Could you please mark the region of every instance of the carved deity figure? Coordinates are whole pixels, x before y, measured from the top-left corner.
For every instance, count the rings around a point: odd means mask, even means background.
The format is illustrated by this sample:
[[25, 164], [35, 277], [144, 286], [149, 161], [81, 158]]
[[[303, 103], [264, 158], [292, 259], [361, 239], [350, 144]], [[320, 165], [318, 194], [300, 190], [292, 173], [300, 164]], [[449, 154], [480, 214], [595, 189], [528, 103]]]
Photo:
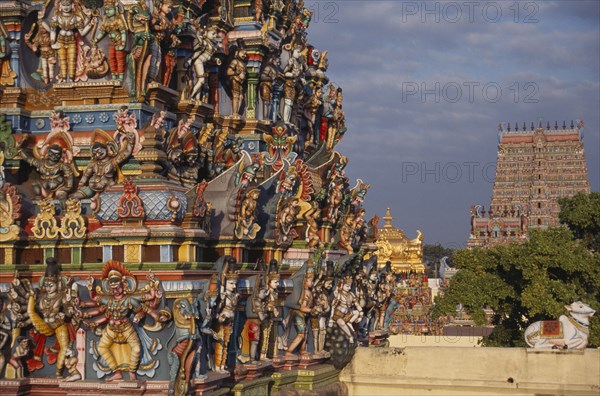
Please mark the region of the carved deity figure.
[[303, 216], [306, 221], [306, 240], [309, 249], [315, 248], [319, 247], [321, 243], [321, 239], [319, 235], [319, 226], [318, 222], [321, 218], [321, 211], [317, 202], [312, 200], [311, 204], [311, 208], [305, 212]]
[[118, 0], [107, 0], [104, 4], [104, 13], [105, 17], [101, 24], [93, 41], [94, 43], [99, 41], [107, 35], [109, 38], [109, 50], [108, 57], [112, 79], [117, 79], [123, 82], [125, 70], [125, 47], [127, 43], [127, 24], [119, 7]]
[[307, 266], [306, 272], [303, 279], [302, 286], [302, 291], [299, 300], [290, 311], [290, 318], [295, 328], [297, 335], [288, 346], [285, 354], [286, 358], [295, 357], [294, 352], [299, 348], [301, 354], [304, 355], [308, 354], [306, 347], [309, 319], [314, 306], [313, 288], [314, 280], [314, 273], [312, 265], [312, 260], [309, 259]]
[[307, 125], [305, 133], [305, 145], [308, 145], [312, 143], [317, 143], [316, 138], [315, 127], [317, 123], [317, 113], [319, 109], [323, 104], [322, 99], [322, 88], [318, 85], [313, 88], [311, 95], [308, 98], [303, 107], [303, 115]]
[[269, 57], [263, 64], [260, 75], [259, 91], [263, 106], [262, 119], [267, 120], [272, 119], [273, 89], [273, 84], [280, 75], [281, 74], [280, 67], [280, 61], [279, 54], [275, 53]]
[[333, 326], [334, 323], [338, 325], [341, 330], [346, 334], [351, 345], [355, 343], [354, 331], [352, 325], [359, 322], [362, 318], [363, 312], [356, 295], [351, 291], [353, 279], [351, 276], [345, 276], [342, 281], [341, 286], [334, 294], [331, 310], [331, 316], [329, 322], [329, 326]]
[[128, 14], [128, 25], [133, 34], [132, 47], [130, 52], [127, 58], [131, 81], [130, 94], [131, 98], [144, 98], [146, 91], [146, 84], [152, 58], [150, 51], [154, 42], [154, 37], [150, 30], [152, 16], [149, 12], [145, 1], [139, 0], [137, 5], [132, 8]]
[[25, 34], [24, 39], [25, 44], [35, 53], [39, 55], [40, 59], [40, 69], [38, 73], [41, 77], [42, 81], [47, 84], [51, 82], [54, 78], [55, 73], [54, 69], [57, 62], [57, 55], [56, 51], [52, 46], [52, 41], [50, 32], [50, 28], [42, 19], [42, 15], [40, 12], [37, 23], [33, 23], [31, 30]]
[[6, 365], [7, 359], [9, 355], [8, 351], [10, 347], [11, 333], [11, 326], [10, 321], [8, 315], [8, 310], [5, 310], [4, 301], [1, 297], [0, 299], [0, 378], [3, 378], [4, 373], [4, 369]]
[[57, 50], [60, 72], [59, 79], [66, 81], [74, 81], [75, 77], [78, 52], [78, 35], [85, 36], [97, 22], [96, 17], [90, 19], [80, 10], [75, 10], [75, 5], [73, 0], [55, 0], [55, 14], [50, 21], [50, 33], [52, 41], [52, 48]]
[[99, 326], [105, 325], [97, 349], [100, 357], [113, 374], [107, 381], [122, 380], [122, 371], [127, 371], [131, 380], [135, 380], [142, 353], [142, 344], [134, 323], [138, 323], [147, 315], [151, 316], [154, 320], [153, 330], [157, 331], [171, 318], [170, 311], [157, 309], [158, 305], [163, 294], [159, 287], [159, 282], [151, 273], [148, 277], [149, 283], [143, 288], [138, 288], [136, 279], [127, 268], [117, 261], [109, 260], [103, 267], [101, 285], [94, 288], [95, 280], [91, 275], [88, 279], [88, 289], [91, 300], [80, 303], [80, 307], [93, 307], [85, 312], [77, 309], [77, 316], [83, 319], [87, 319], [97, 316], [101, 316], [93, 321], [84, 320], [85, 324], [93, 329]]
[[235, 57], [228, 66], [226, 72], [231, 84], [232, 100], [232, 117], [239, 117], [241, 113], [241, 106], [244, 95], [244, 85], [247, 75], [246, 67], [247, 57], [247, 53], [245, 47], [243, 46], [243, 42], [240, 42], [236, 51]]
[[[249, 319], [250, 356], [252, 360], [256, 360], [265, 361], [272, 353], [270, 347], [274, 333], [274, 326], [275, 320], [280, 320], [280, 312], [278, 304], [278, 290], [280, 278], [277, 260], [273, 259], [269, 264], [269, 269], [256, 281], [255, 290], [250, 301], [252, 312], [257, 315], [256, 319]], [[260, 347], [260, 354], [257, 356]]]
[[235, 236], [239, 239], [255, 239], [258, 231], [262, 228], [257, 223], [257, 212], [256, 214], [257, 203], [260, 193], [260, 189], [251, 189], [245, 193], [245, 196], [240, 206], [235, 228]]
[[120, 164], [129, 158], [132, 152], [135, 139], [135, 135], [131, 132], [127, 132], [124, 137], [124, 141], [119, 149], [114, 139], [105, 132], [97, 128], [92, 135], [91, 159], [80, 180], [78, 190], [70, 196], [76, 199], [89, 198], [104, 191], [116, 183], [115, 177], [120, 173]]
[[275, 229], [274, 233], [275, 243], [278, 245], [289, 246], [298, 235], [295, 229], [297, 215], [299, 210], [298, 205], [300, 201], [296, 198], [292, 197], [292, 198], [283, 199], [280, 205], [275, 221]]
[[70, 334], [74, 334], [73, 330], [68, 328], [72, 326], [70, 318], [74, 313], [70, 286], [72, 282], [69, 277], [61, 276], [59, 265], [54, 258], [48, 258], [46, 262], [47, 266], [45, 274], [40, 280], [40, 287], [39, 294], [36, 298], [32, 290], [29, 295], [27, 312], [34, 327], [39, 334], [36, 338], [38, 346], [45, 344], [46, 337], [55, 336], [60, 350], [56, 359], [56, 376], [62, 379], [67, 350], [71, 347], [73, 340]]
[[72, 138], [65, 132], [60, 131], [53, 136], [49, 136], [43, 144], [40, 149], [36, 146], [31, 154], [24, 146], [26, 144], [28, 135], [20, 142], [20, 153], [23, 159], [35, 168], [39, 172], [41, 180], [32, 184], [33, 189], [35, 194], [42, 198], [56, 198], [60, 200], [65, 200], [74, 187], [74, 175], [76, 171], [73, 163]]
[[384, 328], [385, 321], [385, 317], [390, 300], [392, 298], [394, 282], [394, 275], [391, 266], [391, 262], [388, 261], [385, 268], [380, 275], [380, 281], [375, 296], [375, 321], [373, 327], [374, 330], [379, 330]]
[[297, 95], [296, 86], [298, 80], [304, 72], [304, 65], [300, 60], [302, 48], [298, 47], [294, 48], [288, 61], [288, 63], [283, 71], [284, 81], [284, 89], [283, 93], [284, 103], [282, 111], [282, 120], [287, 123], [291, 123], [293, 105]]
[[[190, 99], [200, 101], [202, 96], [202, 91], [207, 75], [205, 68], [206, 63], [212, 59], [217, 50], [217, 44], [216, 42], [217, 32], [216, 28], [212, 27], [207, 28], [202, 26], [199, 22], [194, 22], [194, 32], [193, 53], [189, 61], [195, 74], [196, 80], [191, 90]], [[217, 64], [220, 65], [220, 60], [215, 59]]]
[[0, 20], [0, 85], [10, 86], [14, 85], [14, 81], [16, 76], [16, 72], [12, 70], [10, 63], [9, 38], [8, 32], [2, 22]]
[[324, 353], [324, 347], [328, 320], [330, 316], [331, 306], [331, 294], [333, 287], [334, 273], [333, 262], [327, 260], [327, 270], [321, 272], [315, 283], [314, 290], [314, 305], [311, 314], [311, 324], [313, 339], [314, 353]]
[[227, 373], [226, 367], [227, 353], [228, 346], [233, 329], [233, 323], [239, 296], [237, 289], [237, 284], [239, 273], [236, 269], [236, 263], [234, 258], [230, 256], [225, 259], [225, 264], [221, 276], [221, 280], [219, 304], [216, 308], [216, 319], [214, 325], [214, 330], [218, 337], [222, 342], [215, 343], [214, 354], [214, 367], [216, 372], [223, 373]]

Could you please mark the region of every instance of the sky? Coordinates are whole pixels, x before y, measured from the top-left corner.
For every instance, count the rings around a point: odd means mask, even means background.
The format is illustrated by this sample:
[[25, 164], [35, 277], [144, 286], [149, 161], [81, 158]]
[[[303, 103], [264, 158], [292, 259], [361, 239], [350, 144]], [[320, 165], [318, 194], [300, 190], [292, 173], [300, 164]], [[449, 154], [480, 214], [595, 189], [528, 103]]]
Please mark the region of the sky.
[[409, 238], [415, 238], [417, 228], [423, 232], [426, 243], [458, 248], [466, 246], [469, 230], [469, 207], [474, 204], [489, 206], [495, 174], [498, 123], [537, 125], [541, 119], [543, 124], [583, 119], [585, 152], [592, 191], [600, 191], [600, 1], [391, 1], [305, 0], [305, 6], [314, 12], [307, 40], [319, 50], [328, 50], [330, 81], [343, 89], [347, 134], [336, 149], [350, 158], [346, 173], [353, 183], [358, 178], [372, 185], [365, 201], [368, 217], [377, 214], [382, 217], [390, 206], [395, 226], [404, 230]]

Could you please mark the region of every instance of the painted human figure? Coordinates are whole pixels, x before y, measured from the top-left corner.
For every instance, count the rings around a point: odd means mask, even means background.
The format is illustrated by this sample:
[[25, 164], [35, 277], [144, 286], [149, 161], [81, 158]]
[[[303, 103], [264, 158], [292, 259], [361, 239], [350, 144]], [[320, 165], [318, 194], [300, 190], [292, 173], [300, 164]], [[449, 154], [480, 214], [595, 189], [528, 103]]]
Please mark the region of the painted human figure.
[[78, 361], [77, 353], [75, 348], [71, 347], [66, 351], [65, 360], [65, 366], [68, 371], [68, 375], [65, 379], [66, 382], [72, 382], [77, 381], [82, 379], [82, 376], [77, 367]]
[[80, 199], [89, 198], [97, 194], [102, 192], [116, 183], [115, 177], [120, 170], [119, 165], [131, 155], [135, 138], [135, 134], [131, 132], [126, 132], [123, 145], [117, 150], [116, 142], [101, 130], [96, 130], [93, 139], [94, 142], [91, 148], [91, 159], [80, 180], [78, 189], [75, 193], [71, 194], [71, 198]]
[[308, 353], [306, 347], [309, 318], [314, 306], [313, 291], [314, 273], [312, 267], [312, 262], [310, 262], [303, 280], [301, 295], [296, 308], [291, 309], [290, 318], [295, 327], [297, 335], [288, 346], [285, 355], [287, 358], [295, 356], [294, 352], [299, 348], [301, 354], [304, 355]]
[[50, 197], [54, 197], [60, 200], [66, 199], [74, 186], [74, 180], [73, 167], [72, 163], [63, 161], [63, 149], [68, 143], [63, 139], [57, 139], [55, 143], [50, 144], [47, 148], [43, 157], [39, 157], [30, 153], [28, 149], [23, 149], [28, 139], [26, 138], [20, 142], [20, 154], [25, 161], [37, 169], [40, 175], [41, 181], [32, 183], [32, 187], [35, 194], [43, 198]]
[[278, 54], [273, 54], [264, 62], [260, 74], [259, 91], [263, 106], [263, 110], [262, 119], [267, 120], [272, 119], [273, 90], [273, 85], [275, 81], [281, 73], [279, 69], [280, 65], [280, 59]]
[[303, 110], [303, 115], [307, 123], [306, 135], [305, 140], [305, 145], [308, 145], [312, 143], [318, 143], [314, 140], [315, 136], [314, 132], [317, 118], [317, 113], [319, 109], [323, 104], [322, 99], [322, 88], [318, 85], [314, 87], [312, 92], [307, 101], [304, 105]]
[[89, 20], [83, 16], [82, 12], [76, 12], [73, 0], [55, 0], [56, 8], [55, 14], [50, 21], [50, 33], [53, 44], [52, 48], [57, 50], [60, 72], [60, 79], [66, 81], [74, 81], [75, 77], [78, 47], [77, 44], [77, 35], [86, 36], [89, 31], [97, 22], [96, 18]]
[[304, 67], [300, 60], [302, 48], [297, 47], [294, 48], [288, 61], [288, 63], [283, 71], [284, 81], [284, 89], [283, 93], [284, 103], [282, 111], [282, 120], [287, 123], [291, 122], [293, 105], [297, 95], [296, 86], [297, 81], [304, 71]]
[[246, 80], [247, 73], [246, 69], [247, 55], [246, 49], [244, 48], [243, 43], [240, 43], [236, 51], [235, 57], [228, 66], [226, 72], [231, 84], [232, 98], [232, 116], [239, 117], [241, 112], [241, 106], [244, 94], [244, 84]]
[[[93, 321], [84, 321], [91, 329], [106, 324], [97, 347], [99, 354], [114, 374], [106, 381], [122, 380], [122, 371], [127, 371], [131, 380], [135, 380], [141, 354], [141, 341], [133, 324], [140, 322], [146, 314], [150, 315], [156, 322], [163, 323], [170, 319], [164, 312], [155, 310], [158, 302], [162, 296], [162, 292], [156, 287], [156, 282], [151, 282], [147, 292], [139, 292], [136, 287], [137, 283], [131, 272], [118, 262], [110, 260], [103, 267], [102, 286], [94, 289], [94, 278], [90, 275], [87, 286], [91, 300], [81, 303], [81, 307], [94, 307], [84, 312], [78, 310], [77, 315], [84, 320], [97, 316], [101, 316]], [[122, 348], [112, 348], [116, 344], [126, 344], [129, 348], [129, 355], [124, 354]]]
[[28, 307], [27, 311], [34, 327], [43, 337], [37, 341], [42, 345], [45, 343], [46, 337], [55, 336], [59, 349], [56, 361], [56, 377], [62, 378], [66, 355], [72, 341], [69, 329], [69, 319], [74, 313], [72, 306], [68, 278], [61, 276], [60, 268], [57, 262], [53, 257], [46, 260], [47, 265], [45, 274], [40, 281], [40, 291], [37, 299], [31, 290], [28, 300]]
[[25, 375], [25, 371], [23, 361], [31, 352], [31, 340], [23, 336], [16, 337], [15, 343], [9, 363], [14, 369], [16, 378], [23, 378]]
[[[24, 35], [24, 41], [26, 44], [32, 51], [40, 56], [41, 72], [42, 81], [47, 84], [51, 82], [54, 78], [55, 73], [54, 70], [57, 62], [56, 51], [52, 46], [52, 41], [50, 33], [50, 28], [42, 19], [42, 15], [40, 12], [38, 22], [32, 26], [32, 30]], [[37, 31], [34, 35], [34, 30], [37, 26]]]
[[380, 282], [377, 289], [376, 295], [376, 311], [375, 322], [373, 328], [377, 330], [385, 328], [385, 317], [388, 306], [393, 293], [393, 289], [394, 275], [391, 268], [391, 262], [388, 261], [384, 270], [380, 275]]
[[235, 259], [231, 257], [226, 259], [226, 264], [222, 276], [222, 283], [220, 289], [220, 302], [216, 309], [217, 310], [215, 327], [215, 331], [218, 337], [223, 342], [216, 342], [214, 348], [214, 367], [216, 372], [223, 373], [227, 373], [226, 367], [227, 353], [229, 343], [233, 328], [233, 323], [237, 306], [239, 295], [237, 291], [238, 271], [234, 270], [235, 266]]
[[[193, 45], [193, 54], [190, 59], [190, 63], [194, 71], [196, 78], [196, 80], [191, 90], [190, 97], [193, 100], [200, 100], [202, 96], [202, 88], [206, 79], [206, 64], [213, 56], [217, 50], [217, 45], [216, 41], [217, 33], [217, 29], [213, 27], [205, 28], [196, 23], [195, 28], [195, 33]], [[220, 60], [216, 59], [216, 63], [220, 65]]]
[[246, 192], [245, 197], [241, 204], [236, 224], [235, 233], [236, 237], [240, 239], [255, 239], [257, 233], [261, 228], [257, 223], [257, 201], [260, 194], [260, 189], [252, 189]]
[[311, 324], [313, 339], [314, 352], [319, 353], [324, 351], [325, 339], [328, 320], [330, 316], [331, 306], [331, 292], [333, 288], [333, 262], [329, 261], [327, 263], [327, 271], [319, 276], [314, 289], [314, 306], [311, 315]]
[[353, 279], [351, 276], [344, 276], [341, 286], [334, 294], [331, 311], [331, 316], [329, 322], [329, 326], [333, 326], [334, 323], [338, 325], [341, 330], [346, 334], [351, 345], [355, 343], [354, 332], [352, 326], [354, 323], [358, 323], [362, 318], [363, 312], [356, 295], [351, 291]]
[[263, 361], [268, 359], [269, 351], [269, 346], [271, 342], [271, 338], [274, 333], [274, 322], [280, 318], [280, 312], [278, 304], [278, 290], [280, 279], [277, 260], [274, 259], [269, 262], [269, 269], [264, 278], [265, 283], [258, 293], [258, 294], [252, 302], [258, 316], [259, 324], [255, 331], [260, 334], [251, 342], [251, 358], [256, 358], [258, 351], [258, 347], [260, 344], [260, 353], [259, 360]]
[[117, 0], [107, 0], [104, 4], [105, 19], [102, 22], [94, 39], [96, 43], [108, 34], [109, 40], [109, 52], [108, 57], [112, 79], [117, 79], [123, 82], [125, 70], [125, 47], [127, 43], [127, 24], [118, 7]]
[[146, 1], [138, 1], [138, 4], [133, 7], [128, 14], [128, 25], [133, 34], [132, 47], [127, 58], [128, 68], [131, 80], [130, 93], [130, 97], [135, 98], [144, 98], [146, 91], [146, 83], [152, 57], [150, 52], [152, 44], [154, 43], [154, 36], [150, 30], [150, 26], [152, 17], [146, 5]]

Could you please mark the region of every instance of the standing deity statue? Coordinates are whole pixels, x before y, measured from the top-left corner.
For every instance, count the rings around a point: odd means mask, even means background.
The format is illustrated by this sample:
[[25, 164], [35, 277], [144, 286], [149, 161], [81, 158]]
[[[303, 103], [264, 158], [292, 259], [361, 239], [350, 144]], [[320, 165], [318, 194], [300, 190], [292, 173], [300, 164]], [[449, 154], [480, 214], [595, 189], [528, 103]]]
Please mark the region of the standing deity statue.
[[120, 164], [129, 158], [132, 152], [135, 139], [135, 134], [131, 132], [126, 132], [123, 143], [120, 148], [112, 137], [100, 129], [95, 129], [92, 136], [91, 159], [80, 180], [78, 189], [75, 193], [71, 194], [72, 198], [79, 199], [90, 198], [97, 194], [102, 192], [116, 183], [115, 177], [120, 173]]
[[233, 324], [237, 306], [239, 295], [237, 291], [237, 284], [239, 273], [236, 269], [236, 262], [233, 257], [229, 256], [225, 258], [225, 263], [221, 275], [221, 283], [219, 297], [219, 302], [216, 308], [216, 317], [214, 325], [214, 330], [221, 342], [216, 342], [214, 348], [214, 367], [216, 372], [223, 373], [227, 373], [226, 366], [227, 354], [228, 346], [233, 329]]
[[291, 123], [293, 105], [297, 95], [296, 85], [298, 80], [304, 72], [304, 66], [300, 59], [302, 48], [300, 47], [295, 47], [292, 51], [291, 55], [285, 68], [283, 71], [284, 81], [284, 103], [282, 111], [282, 120], [287, 123]]
[[279, 54], [276, 53], [269, 56], [263, 64], [260, 75], [259, 91], [263, 106], [263, 110], [262, 119], [267, 120], [272, 119], [273, 89], [273, 85], [276, 80], [281, 74], [280, 67], [280, 61]]
[[[143, 288], [138, 288], [137, 280], [126, 267], [117, 261], [109, 260], [103, 267], [101, 285], [94, 288], [95, 280], [91, 275], [88, 279], [88, 289], [91, 300], [79, 303], [79, 307], [92, 307], [86, 311], [76, 310], [77, 316], [81, 318], [87, 326], [93, 329], [106, 324], [97, 346], [97, 351], [102, 361], [114, 375], [106, 381], [122, 380], [122, 371], [127, 371], [131, 380], [135, 380], [141, 357], [144, 353], [141, 348], [146, 347], [140, 340], [139, 330], [133, 325], [140, 322], [147, 314], [154, 319], [153, 331], [158, 331], [172, 317], [169, 310], [156, 310], [164, 293], [159, 287], [160, 283], [151, 273], [148, 277], [148, 284]], [[85, 320], [96, 316], [101, 317], [93, 321]]]
[[[200, 101], [202, 97], [202, 89], [206, 80], [207, 75], [205, 66], [207, 62], [211, 60], [216, 52], [218, 47], [216, 42], [217, 32], [216, 28], [212, 27], [206, 28], [198, 21], [194, 21], [193, 28], [194, 35], [193, 52], [189, 62], [195, 74], [196, 80], [190, 92], [190, 99]], [[219, 59], [214, 59], [219, 66], [221, 63]]]
[[264, 361], [274, 354], [270, 347], [276, 334], [274, 325], [276, 320], [280, 320], [280, 310], [278, 304], [278, 290], [280, 278], [277, 260], [274, 259], [270, 261], [268, 270], [256, 280], [254, 291], [247, 306], [256, 317], [249, 320], [250, 357], [253, 361], [257, 360]]
[[385, 317], [389, 303], [393, 295], [394, 279], [394, 275], [391, 266], [391, 262], [387, 261], [384, 269], [379, 276], [380, 280], [375, 296], [375, 314], [373, 328], [375, 330], [382, 330], [385, 326]]
[[0, 19], [0, 85], [10, 86], [14, 85], [14, 81], [16, 77], [16, 72], [12, 70], [10, 63], [9, 38], [8, 32]]
[[317, 123], [317, 113], [319, 109], [323, 104], [322, 99], [322, 88], [318, 85], [313, 88], [312, 92], [304, 104], [303, 109], [303, 115], [306, 122], [305, 139], [305, 144], [306, 146], [312, 143], [316, 144], [318, 142], [316, 140], [315, 127]]
[[282, 246], [287, 246], [291, 245], [294, 239], [298, 236], [295, 228], [297, 217], [299, 210], [299, 200], [294, 197], [282, 199], [279, 205], [275, 221], [274, 239], [276, 244]]
[[292, 305], [289, 314], [289, 319], [294, 325], [296, 332], [296, 336], [288, 346], [285, 354], [286, 358], [293, 358], [295, 351], [299, 348], [301, 354], [304, 355], [308, 354], [306, 347], [309, 321], [314, 305], [313, 287], [314, 281], [314, 272], [311, 258], [306, 265], [306, 271], [303, 278], [302, 285], [302, 289], [299, 300]]
[[117, 0], [106, 0], [104, 4], [104, 11], [105, 17], [101, 24], [93, 41], [95, 43], [99, 41], [107, 35], [109, 38], [109, 52], [108, 56], [112, 79], [117, 79], [123, 82], [125, 70], [125, 49], [127, 42], [127, 35], [128, 27]]
[[234, 59], [229, 64], [226, 72], [231, 84], [232, 100], [232, 117], [239, 117], [241, 112], [241, 106], [244, 96], [244, 85], [247, 75], [246, 67], [247, 57], [247, 52], [242, 41], [240, 41], [236, 50]]
[[316, 248], [320, 246], [321, 242], [321, 238], [319, 234], [319, 226], [318, 222], [321, 218], [322, 211], [319, 208], [319, 204], [315, 201], [311, 201], [311, 208], [305, 212], [303, 216], [306, 221], [306, 240], [309, 249]]
[[76, 66], [78, 53], [78, 35], [85, 36], [97, 23], [96, 17], [90, 19], [80, 10], [75, 10], [75, 5], [73, 0], [55, 0], [55, 14], [50, 21], [50, 32], [52, 43], [52, 48], [57, 50], [60, 70], [59, 80], [63, 81], [75, 81]]
[[127, 58], [128, 68], [131, 80], [130, 95], [132, 98], [143, 99], [146, 93], [146, 87], [148, 74], [152, 60], [151, 48], [154, 43], [154, 37], [150, 31], [150, 25], [152, 17], [144, 0], [138, 0], [138, 4], [129, 11], [127, 20], [129, 28], [133, 34], [132, 48]]
[[338, 287], [339, 289], [335, 291], [331, 309], [331, 316], [329, 322], [330, 328], [335, 322], [344, 333], [345, 333], [349, 340], [350, 344], [355, 344], [355, 336], [353, 328], [353, 324], [358, 322], [362, 319], [363, 311], [355, 294], [351, 291], [353, 279], [352, 276], [345, 276]]
[[24, 42], [32, 51], [40, 56], [40, 69], [38, 73], [44, 83], [49, 84], [54, 79], [55, 71], [55, 66], [57, 62], [57, 52], [52, 46], [52, 41], [50, 31], [50, 27], [42, 20], [42, 16], [41, 12], [38, 16], [38, 21], [32, 25], [31, 29], [24, 37]]
[[30, 292], [27, 311], [34, 327], [39, 334], [36, 338], [38, 347], [44, 345], [47, 337], [55, 335], [60, 350], [56, 359], [56, 377], [62, 378], [67, 351], [72, 345], [74, 339], [70, 335], [75, 333], [71, 319], [75, 312], [70, 287], [72, 283], [71, 279], [61, 275], [60, 267], [54, 258], [48, 258], [46, 262], [47, 266], [45, 274], [40, 280], [40, 292], [36, 299], [34, 294]]
[[13, 368], [15, 373], [14, 377], [18, 379], [19, 378], [25, 378], [25, 367], [22, 361], [30, 354], [31, 348], [31, 341], [28, 337], [20, 336], [16, 338], [14, 347], [10, 358], [9, 363]]
[[334, 274], [333, 261], [327, 261], [326, 271], [322, 270], [315, 282], [314, 291], [314, 306], [311, 315], [311, 324], [313, 339], [314, 353], [323, 353], [324, 349], [328, 320], [330, 316], [331, 306], [331, 293], [333, 288]]

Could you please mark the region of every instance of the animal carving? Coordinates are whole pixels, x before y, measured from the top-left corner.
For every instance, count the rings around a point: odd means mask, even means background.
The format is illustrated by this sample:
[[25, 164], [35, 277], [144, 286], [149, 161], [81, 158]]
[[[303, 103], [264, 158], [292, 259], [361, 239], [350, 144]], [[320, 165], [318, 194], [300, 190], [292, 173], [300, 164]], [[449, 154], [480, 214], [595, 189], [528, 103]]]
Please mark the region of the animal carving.
[[589, 318], [593, 316], [595, 312], [591, 307], [580, 301], [565, 306], [571, 316], [561, 315], [558, 321], [538, 321], [530, 325], [525, 331], [524, 338], [527, 343], [530, 347], [539, 348], [585, 349], [588, 343], [589, 329]]

